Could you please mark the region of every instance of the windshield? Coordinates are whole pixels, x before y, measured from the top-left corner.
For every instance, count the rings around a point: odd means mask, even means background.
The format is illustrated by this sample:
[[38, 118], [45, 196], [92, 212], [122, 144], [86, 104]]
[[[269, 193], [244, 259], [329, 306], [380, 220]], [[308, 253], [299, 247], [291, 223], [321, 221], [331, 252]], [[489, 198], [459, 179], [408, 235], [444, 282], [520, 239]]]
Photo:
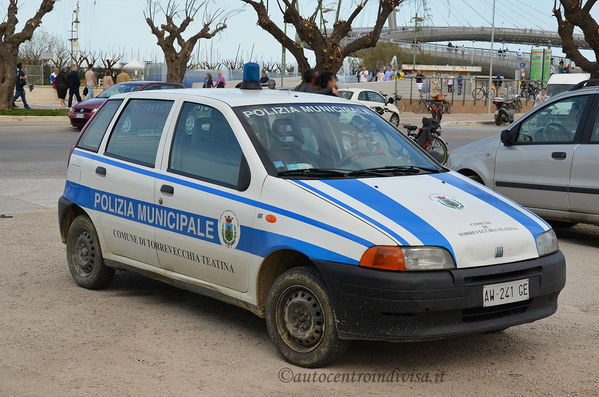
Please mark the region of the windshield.
[[411, 141], [374, 112], [362, 105], [328, 104], [282, 104], [277, 106], [271, 105], [250, 106], [235, 108], [236, 113], [259, 146], [258, 150], [270, 173], [278, 176], [297, 174], [325, 177], [346, 177], [360, 175], [355, 171], [376, 170], [371, 176], [397, 175], [399, 168], [404, 173], [409, 169], [411, 173], [417, 169], [423, 172], [438, 172], [445, 170], [431, 159]]
[[574, 84], [548, 84], [546, 87], [546, 95], [550, 97], [562, 92], [567, 91], [576, 85]]
[[97, 98], [110, 98], [111, 96], [123, 93], [127, 93], [131, 92], [138, 91], [143, 84], [117, 84], [98, 95]]

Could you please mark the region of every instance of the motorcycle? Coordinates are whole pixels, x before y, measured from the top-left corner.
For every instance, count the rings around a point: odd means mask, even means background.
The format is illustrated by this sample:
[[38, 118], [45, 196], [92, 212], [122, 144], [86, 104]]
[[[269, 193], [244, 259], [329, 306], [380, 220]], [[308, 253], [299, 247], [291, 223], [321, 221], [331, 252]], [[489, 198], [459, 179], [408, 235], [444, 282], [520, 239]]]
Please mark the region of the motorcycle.
[[[509, 124], [513, 122], [517, 107], [515, 100], [506, 101], [503, 97], [493, 97], [492, 101], [496, 107], [494, 114], [494, 119], [497, 126], [505, 124]], [[519, 103], [519, 97], [518, 100]]]

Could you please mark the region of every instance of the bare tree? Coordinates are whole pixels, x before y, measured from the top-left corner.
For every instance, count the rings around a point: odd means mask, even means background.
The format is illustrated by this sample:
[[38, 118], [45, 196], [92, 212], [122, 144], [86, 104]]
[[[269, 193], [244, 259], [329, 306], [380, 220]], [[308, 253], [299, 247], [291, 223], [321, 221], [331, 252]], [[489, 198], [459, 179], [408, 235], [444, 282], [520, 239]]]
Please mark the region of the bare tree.
[[111, 55], [110, 56], [108, 52], [101, 52], [99, 56], [100, 59], [104, 68], [107, 69], [112, 70], [115, 65], [123, 58], [123, 54], [122, 53]]
[[[375, 46], [379, 39], [382, 28], [390, 13], [405, 0], [379, 0], [377, 17], [374, 27], [368, 32], [353, 40], [347, 40], [342, 46], [342, 41], [350, 35], [352, 24], [367, 4], [368, 0], [364, 0], [354, 8], [347, 20], [336, 20], [331, 31], [327, 31], [326, 22], [321, 28], [318, 23], [317, 18], [323, 19], [323, 0], [318, 0], [314, 11], [307, 17], [301, 16], [297, 8], [298, 0], [276, 0], [279, 9], [283, 15], [283, 22], [293, 24], [300, 40], [313, 50], [316, 58], [316, 69], [323, 71], [330, 71], [335, 73], [341, 68], [343, 59], [358, 50]], [[311, 67], [304, 52], [304, 47], [291, 38], [270, 18], [264, 1], [241, 0], [254, 8], [258, 18], [257, 24], [268, 32], [288, 50], [290, 51], [297, 61], [300, 73]]]
[[7, 14], [5, 20], [0, 23], [0, 109], [9, 110], [12, 106], [12, 100], [13, 92], [16, 82], [16, 68], [19, 46], [26, 41], [31, 39], [34, 32], [41, 24], [43, 16], [52, 10], [56, 0], [42, 0], [34, 16], [28, 20], [20, 32], [16, 32], [16, 27], [18, 23], [17, 15], [19, 6], [19, 0], [9, 0]]
[[243, 67], [243, 63], [241, 60], [228, 58], [229, 59], [223, 59], [221, 63], [223, 67], [224, 67], [230, 70], [241, 70]]
[[[599, 59], [599, 25], [590, 13], [597, 0], [588, 0], [585, 2], [582, 0], [559, 0], [559, 4], [554, 0], [553, 13], [557, 20], [558, 26], [558, 33], [562, 40], [562, 47], [565, 54], [580, 67], [585, 71], [591, 74], [591, 78], [599, 78], [599, 64], [596, 59]], [[573, 36], [575, 27], [580, 28], [584, 34], [585, 40], [589, 45], [595, 54], [595, 61], [590, 60], [581, 54]]]
[[52, 62], [54, 66], [60, 69], [66, 67], [69, 63], [71, 59], [71, 55], [69, 50], [64, 42], [57, 42], [53, 48], [53, 57]]
[[[167, 67], [167, 81], [174, 82], [182, 82], [195, 45], [200, 38], [211, 39], [218, 33], [226, 28], [226, 21], [232, 14], [221, 9], [207, 7], [210, 0], [185, 0], [182, 8], [177, 0], [168, 0], [166, 6], [162, 6], [158, 0], [148, 0], [147, 9], [143, 12], [152, 33], [156, 36], [158, 46], [163, 50]], [[187, 39], [183, 38], [183, 34], [194, 20], [199, 11], [203, 9], [203, 27], [196, 33]], [[166, 23], [157, 24], [157, 18], [159, 13], [165, 16]]]
[[80, 58], [84, 61], [87, 66], [87, 69], [91, 68], [89, 67], [94, 67], [98, 61], [99, 57], [98, 52], [93, 50], [89, 50], [91, 51], [85, 51], [81, 53]]

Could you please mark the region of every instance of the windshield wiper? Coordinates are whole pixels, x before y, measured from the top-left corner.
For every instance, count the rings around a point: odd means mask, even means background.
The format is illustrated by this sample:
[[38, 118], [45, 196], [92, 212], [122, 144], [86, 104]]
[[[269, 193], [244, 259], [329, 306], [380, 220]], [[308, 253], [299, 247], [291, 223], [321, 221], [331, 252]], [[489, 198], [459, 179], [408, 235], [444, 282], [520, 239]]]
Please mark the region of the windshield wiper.
[[324, 168], [305, 168], [301, 169], [296, 169], [279, 171], [276, 176], [322, 176], [343, 177], [347, 175], [347, 170], [336, 169]]
[[367, 175], [378, 174], [391, 173], [396, 175], [399, 174], [417, 174], [423, 172], [433, 173], [437, 173], [442, 172], [442, 169], [432, 168], [413, 165], [408, 166], [388, 166], [368, 168], [359, 170], [352, 171], [346, 174], [346, 176], [351, 176], [362, 175], [369, 174]]

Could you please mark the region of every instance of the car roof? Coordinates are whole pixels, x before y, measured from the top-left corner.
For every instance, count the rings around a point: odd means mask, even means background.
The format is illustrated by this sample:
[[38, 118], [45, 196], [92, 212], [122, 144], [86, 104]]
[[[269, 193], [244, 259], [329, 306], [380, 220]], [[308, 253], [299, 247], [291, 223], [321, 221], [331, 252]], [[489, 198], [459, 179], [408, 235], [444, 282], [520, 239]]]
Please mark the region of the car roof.
[[341, 91], [348, 91], [353, 92], [370, 91], [375, 91], [376, 93], [376, 90], [371, 88], [359, 88], [350, 87], [346, 88], [342, 88], [338, 90]]
[[152, 99], [152, 98], [161, 99], [176, 99], [181, 98], [191, 100], [195, 100], [206, 98], [217, 100], [227, 104], [232, 107], [268, 104], [322, 103], [329, 104], [355, 104], [355, 103], [339, 97], [319, 94], [293, 91], [273, 90], [265, 89], [261, 90], [249, 89], [237, 89], [229, 88], [221, 89], [199, 88], [193, 88], [189, 89], [171, 89], [156, 91], [139, 91], [132, 93], [128, 93], [115, 95], [110, 99], [129, 98]]
[[590, 73], [565, 73], [557, 74], [558, 73], [551, 75], [547, 83], [548, 84], [576, 84], [582, 81], [586, 80], [590, 78]]

